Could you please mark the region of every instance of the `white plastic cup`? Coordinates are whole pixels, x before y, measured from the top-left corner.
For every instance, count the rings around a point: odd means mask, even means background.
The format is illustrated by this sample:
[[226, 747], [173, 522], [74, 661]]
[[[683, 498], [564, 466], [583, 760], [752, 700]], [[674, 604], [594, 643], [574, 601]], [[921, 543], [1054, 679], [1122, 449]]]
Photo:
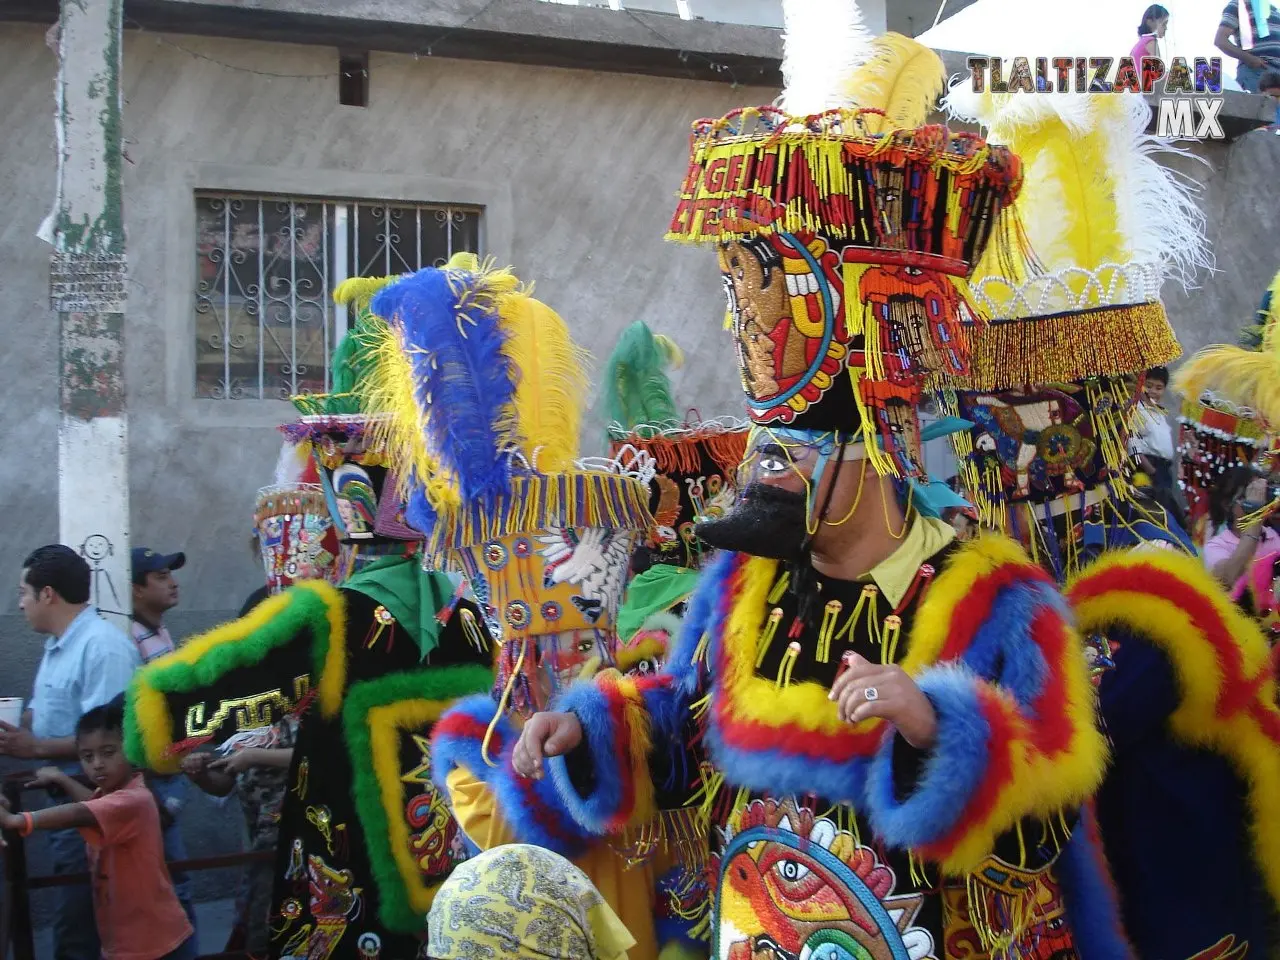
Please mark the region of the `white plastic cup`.
[[0, 698], [0, 721], [15, 727], [20, 726], [24, 703], [23, 698], [17, 697]]

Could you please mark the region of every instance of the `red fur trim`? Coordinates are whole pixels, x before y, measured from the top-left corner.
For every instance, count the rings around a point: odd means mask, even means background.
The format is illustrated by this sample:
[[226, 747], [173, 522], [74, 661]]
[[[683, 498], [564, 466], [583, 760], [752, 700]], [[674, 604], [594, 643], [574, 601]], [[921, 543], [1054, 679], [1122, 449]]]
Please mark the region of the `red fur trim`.
[[941, 662], [958, 659], [970, 648], [977, 630], [983, 626], [989, 617], [992, 606], [998, 593], [1012, 584], [1035, 580], [1051, 583], [1050, 578], [1040, 568], [1028, 563], [1005, 563], [989, 573], [976, 579], [971, 590], [950, 612], [950, 626], [947, 639], [936, 661]]
[[1069, 751], [1075, 728], [1069, 711], [1067, 676], [1060, 666], [1066, 656], [1080, 656], [1080, 651], [1069, 649], [1066, 624], [1056, 610], [1042, 607], [1031, 624], [1031, 634], [1041, 649], [1049, 668], [1047, 682], [1032, 707], [1039, 721], [1032, 725], [1030, 731], [1035, 747], [1048, 757]]
[[1214, 649], [1216, 657], [1223, 672], [1223, 685], [1218, 695], [1217, 712], [1220, 717], [1227, 717], [1247, 708], [1256, 694], [1256, 687], [1245, 679], [1240, 651], [1227, 624], [1219, 614], [1210, 599], [1182, 579], [1149, 565], [1134, 565], [1108, 571], [1083, 579], [1070, 591], [1069, 598], [1074, 605], [1107, 593], [1139, 593], [1152, 595], [1182, 610], [1190, 617], [1195, 628]]
[[626, 697], [615, 684], [603, 678], [598, 687], [607, 700], [607, 710], [614, 722], [614, 761], [617, 765], [622, 791], [618, 809], [610, 819], [609, 825], [612, 830], [620, 830], [627, 825], [635, 805], [635, 785], [631, 762], [630, 737], [629, 726], [626, 716]]
[[1013, 779], [1012, 744], [1018, 740], [1026, 740], [1014, 713], [996, 692], [983, 683], [978, 683], [977, 694], [979, 708], [990, 727], [988, 763], [981, 785], [970, 798], [961, 817], [945, 837], [935, 843], [926, 845], [919, 851], [928, 859], [944, 860], [954, 846], [982, 823], [999, 800], [1001, 792]]

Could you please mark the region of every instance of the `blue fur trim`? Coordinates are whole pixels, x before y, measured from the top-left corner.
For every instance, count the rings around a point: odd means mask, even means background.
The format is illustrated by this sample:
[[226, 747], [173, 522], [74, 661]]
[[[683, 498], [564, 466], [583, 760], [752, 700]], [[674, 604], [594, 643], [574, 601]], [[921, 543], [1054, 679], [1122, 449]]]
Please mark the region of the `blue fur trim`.
[[1092, 810], [1087, 806], [1081, 810], [1077, 825], [1056, 863], [1057, 876], [1061, 886], [1068, 919], [1078, 954], [1086, 960], [1136, 960], [1136, 954], [1124, 935], [1117, 894], [1108, 872]]
[[720, 552], [704, 567], [683, 619], [681, 631], [668, 657], [666, 671], [675, 678], [687, 696], [693, 696], [699, 686], [700, 668], [693, 663], [694, 654], [704, 633], [710, 630], [714, 633], [728, 592], [728, 582], [747, 559], [739, 553]]
[[793, 794], [804, 795], [812, 793], [832, 802], [861, 806], [870, 764], [869, 759], [859, 758], [845, 764], [837, 764], [818, 758], [799, 757], [792, 749], [746, 750], [725, 746], [717, 725], [713, 722], [707, 726], [706, 740], [712, 760], [717, 768], [725, 773], [726, 781], [736, 787], [745, 786], [755, 791], [781, 795]]
[[589, 796], [583, 797], [574, 786], [568, 772], [565, 757], [551, 757], [547, 762], [562, 802], [576, 822], [595, 835], [601, 836], [611, 833], [611, 823], [622, 814], [624, 789], [632, 773], [629, 767], [629, 757], [618, 755], [616, 733], [623, 718], [614, 712], [605, 693], [592, 681], [577, 682], [561, 695], [553, 709], [575, 713], [584, 731], [584, 746], [589, 755], [594, 777], [594, 789]]
[[498, 766], [491, 767], [484, 763], [481, 750], [483, 739], [448, 734], [448, 718], [463, 716], [486, 726], [492, 719], [496, 704], [489, 696], [483, 694], [466, 698], [447, 711], [437, 723], [431, 745], [433, 779], [439, 789], [447, 795], [447, 776], [456, 767], [462, 767], [486, 784], [493, 793], [498, 814], [514, 833], [516, 841], [541, 846], [571, 858], [580, 854], [589, 839], [574, 822], [552, 783], [546, 778], [531, 782], [516, 774], [511, 763], [511, 756], [519, 735], [507, 716], [502, 717], [495, 730], [495, 739], [500, 737], [503, 749], [494, 759]]
[[981, 681], [968, 667], [950, 663], [928, 668], [915, 681], [929, 698], [937, 715], [937, 737], [912, 794], [901, 801], [896, 795], [893, 771], [893, 751], [900, 740], [897, 736], [889, 737], [873, 759], [867, 781], [866, 812], [875, 832], [892, 847], [914, 848], [930, 844], [947, 835], [961, 817], [968, 802], [983, 780], [989, 761], [990, 727], [979, 708], [978, 687]]
[[[425, 426], [432, 447], [457, 474], [463, 502], [497, 496], [510, 490], [510, 467], [500, 432], [515, 393], [516, 374], [505, 353], [506, 337], [494, 308], [475, 297], [475, 279], [471, 274], [427, 268], [394, 282], [375, 294], [370, 309], [395, 327], [414, 375], [416, 400], [421, 409], [432, 409]], [[425, 519], [415, 511], [417, 521]]]
[[1045, 606], [1051, 607], [1064, 620], [1070, 619], [1063, 600], [1055, 587], [1040, 581], [1031, 580], [1006, 587], [997, 594], [988, 617], [976, 632], [969, 647], [962, 656], [962, 662], [981, 677], [996, 682], [1013, 697], [1027, 715], [1034, 715], [1031, 705], [1043, 690], [1050, 669], [1039, 646], [1032, 640], [1031, 631], [1035, 618]]

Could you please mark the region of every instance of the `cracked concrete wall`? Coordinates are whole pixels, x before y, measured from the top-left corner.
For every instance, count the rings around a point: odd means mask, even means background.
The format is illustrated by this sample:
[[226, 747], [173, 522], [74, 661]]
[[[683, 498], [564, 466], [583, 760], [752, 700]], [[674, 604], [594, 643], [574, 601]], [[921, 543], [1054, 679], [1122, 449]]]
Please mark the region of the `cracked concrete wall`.
[[[494, 200], [489, 215], [490, 251], [515, 266], [566, 319], [601, 367], [621, 329], [638, 318], [679, 340], [689, 361], [675, 376], [678, 401], [708, 416], [740, 410], [736, 375], [720, 326], [724, 303], [712, 254], [661, 240], [684, 169], [689, 121], [749, 103], [769, 102], [777, 91], [699, 82], [374, 53], [369, 108], [340, 107], [334, 78], [303, 80], [261, 74], [333, 74], [338, 63], [332, 49], [130, 32], [124, 47], [126, 216], [131, 277], [126, 339], [134, 543], [188, 552], [179, 633], [201, 628], [234, 611], [260, 577], [245, 547], [253, 495], [271, 476], [280, 440], [272, 426], [290, 415], [282, 403], [194, 401], [191, 392], [193, 238], [191, 188], [270, 182], [301, 194], [350, 196], [353, 182], [407, 196], [421, 183], [469, 184]], [[39, 26], [0, 24], [0, 116], [8, 137], [0, 162], [0, 187], [9, 203], [0, 227], [0, 282], [11, 317], [0, 373], [16, 456], [8, 458], [3, 480], [10, 549], [0, 556], [0, 580], [15, 582], [25, 550], [56, 537], [57, 338], [47, 294], [49, 249], [34, 236], [53, 191], [53, 60]], [[1272, 182], [1280, 154], [1280, 138], [1259, 131], [1231, 144], [1196, 148], [1210, 164], [1178, 163], [1202, 183], [1219, 270], [1191, 294], [1168, 293], [1169, 312], [1188, 350], [1235, 334], [1280, 263], [1274, 242], [1279, 214]], [[0, 695], [26, 692], [39, 648], [16, 615], [0, 616], [5, 669]], [[593, 412], [584, 433], [584, 452], [600, 450], [602, 418]]]

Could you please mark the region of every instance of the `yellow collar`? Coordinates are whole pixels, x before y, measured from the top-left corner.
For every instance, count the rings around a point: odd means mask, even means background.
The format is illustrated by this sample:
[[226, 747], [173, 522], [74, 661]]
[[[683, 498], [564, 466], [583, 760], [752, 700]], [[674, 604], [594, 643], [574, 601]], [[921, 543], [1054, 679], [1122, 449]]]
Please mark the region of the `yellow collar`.
[[886, 600], [894, 607], [901, 602], [922, 564], [948, 544], [956, 535], [954, 528], [940, 519], [916, 515], [907, 534], [896, 551], [858, 580], [873, 580]]

